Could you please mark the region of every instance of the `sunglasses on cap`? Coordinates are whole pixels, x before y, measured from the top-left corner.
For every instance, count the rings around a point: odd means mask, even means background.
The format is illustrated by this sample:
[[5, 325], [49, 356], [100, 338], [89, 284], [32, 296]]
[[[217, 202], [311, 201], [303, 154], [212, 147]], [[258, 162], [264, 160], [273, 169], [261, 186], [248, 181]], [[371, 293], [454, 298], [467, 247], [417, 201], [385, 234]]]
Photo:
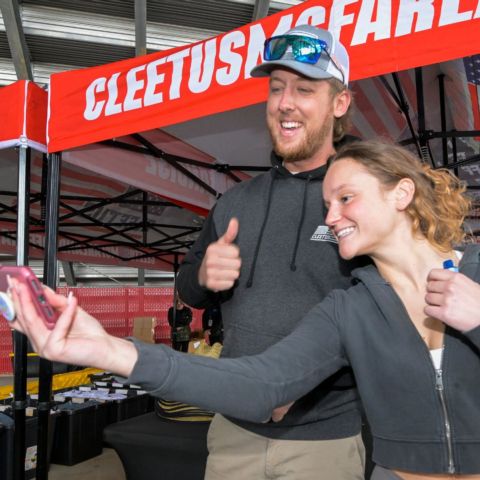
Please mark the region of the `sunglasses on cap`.
[[326, 42], [319, 39], [306, 36], [294, 35], [281, 35], [272, 37], [266, 40], [264, 44], [264, 61], [271, 61], [279, 60], [286, 52], [290, 45], [294, 59], [299, 62], [312, 65], [316, 64], [324, 51], [335, 67], [342, 75], [342, 84], [345, 79], [343, 72], [329, 54], [328, 50], [328, 46]]

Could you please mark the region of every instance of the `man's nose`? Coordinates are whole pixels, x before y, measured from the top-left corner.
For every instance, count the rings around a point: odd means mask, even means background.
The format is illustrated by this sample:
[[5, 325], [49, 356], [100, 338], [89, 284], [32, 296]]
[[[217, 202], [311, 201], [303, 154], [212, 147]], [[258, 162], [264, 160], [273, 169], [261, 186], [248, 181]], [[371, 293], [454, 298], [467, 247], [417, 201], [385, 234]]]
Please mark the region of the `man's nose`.
[[294, 109], [295, 107], [294, 98], [292, 94], [286, 89], [282, 94], [279, 105], [279, 109], [282, 111], [290, 111]]

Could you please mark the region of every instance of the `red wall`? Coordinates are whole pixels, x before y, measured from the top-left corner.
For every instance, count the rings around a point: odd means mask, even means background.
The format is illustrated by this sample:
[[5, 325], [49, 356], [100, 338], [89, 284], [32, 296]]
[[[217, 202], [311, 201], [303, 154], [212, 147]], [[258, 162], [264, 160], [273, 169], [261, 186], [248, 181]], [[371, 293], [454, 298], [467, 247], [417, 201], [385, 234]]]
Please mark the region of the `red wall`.
[[[172, 304], [173, 288], [143, 287], [123, 287], [99, 288], [83, 287], [81, 288], [60, 288], [59, 292], [66, 295], [71, 290], [78, 299], [80, 306], [99, 320], [108, 332], [115, 336], [124, 337], [132, 334], [134, 317], [155, 317], [157, 321], [157, 337], [163, 343], [169, 343], [170, 335], [170, 329], [167, 319], [167, 311]], [[7, 322], [0, 315], [0, 374], [13, 372], [9, 354], [12, 350], [12, 334]], [[192, 330], [201, 329], [201, 310], [192, 309], [193, 315]]]

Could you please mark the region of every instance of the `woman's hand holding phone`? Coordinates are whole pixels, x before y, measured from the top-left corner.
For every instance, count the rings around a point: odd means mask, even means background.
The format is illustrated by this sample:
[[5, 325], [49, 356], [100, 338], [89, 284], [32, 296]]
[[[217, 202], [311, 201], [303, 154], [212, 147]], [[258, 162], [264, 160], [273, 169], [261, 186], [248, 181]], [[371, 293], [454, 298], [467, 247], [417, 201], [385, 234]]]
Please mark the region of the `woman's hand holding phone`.
[[50, 288], [44, 287], [45, 299], [58, 314], [58, 319], [53, 329], [46, 325], [43, 318], [38, 312], [34, 299], [29, 289], [15, 278], [10, 278], [10, 289], [16, 313], [16, 318], [12, 323], [12, 327], [28, 336], [36, 352], [41, 356], [50, 360], [83, 366], [90, 366], [107, 370], [128, 377], [137, 359], [137, 352], [133, 344], [129, 341], [109, 335], [97, 320], [78, 306], [76, 298], [71, 295], [67, 298], [54, 292]]

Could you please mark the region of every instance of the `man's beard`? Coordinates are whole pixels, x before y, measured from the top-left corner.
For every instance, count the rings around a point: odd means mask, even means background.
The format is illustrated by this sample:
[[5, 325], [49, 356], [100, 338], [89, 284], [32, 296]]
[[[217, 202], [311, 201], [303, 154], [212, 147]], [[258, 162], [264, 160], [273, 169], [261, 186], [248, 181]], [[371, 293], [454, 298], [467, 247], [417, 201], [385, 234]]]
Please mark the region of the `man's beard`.
[[269, 131], [272, 142], [274, 152], [286, 162], [296, 162], [312, 158], [331, 136], [332, 129], [334, 120], [333, 111], [326, 118], [324, 122], [319, 128], [312, 130], [307, 130], [306, 137], [302, 140], [300, 144], [292, 145], [285, 145], [278, 141], [272, 132], [273, 128], [269, 128]]

